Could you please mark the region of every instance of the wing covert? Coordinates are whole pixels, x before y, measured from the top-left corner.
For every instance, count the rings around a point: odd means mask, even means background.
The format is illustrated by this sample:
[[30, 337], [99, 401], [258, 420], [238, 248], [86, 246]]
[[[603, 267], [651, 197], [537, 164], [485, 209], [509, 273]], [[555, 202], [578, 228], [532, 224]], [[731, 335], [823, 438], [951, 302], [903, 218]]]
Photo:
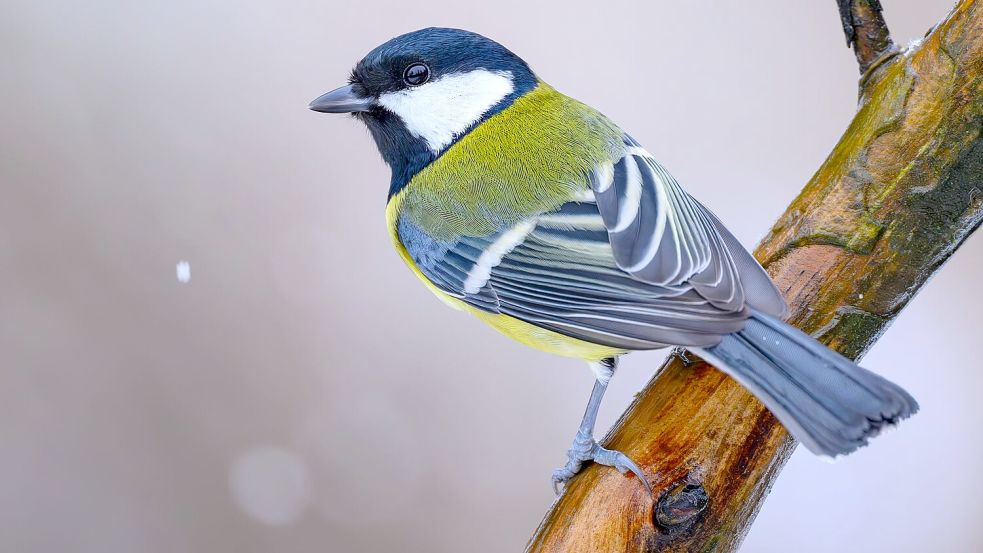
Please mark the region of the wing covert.
[[639, 280], [658, 285], [679, 285], [688, 283], [703, 297], [723, 310], [740, 310], [747, 304], [777, 316], [784, 314], [785, 303], [765, 272], [710, 211], [686, 193], [672, 176], [646, 151], [626, 135], [624, 153], [620, 159], [596, 165], [591, 177], [591, 185], [619, 267]]
[[718, 342], [720, 335], [739, 330], [747, 316], [745, 310], [723, 311], [701, 296], [687, 284], [657, 285], [640, 281], [618, 267], [597, 205], [589, 201], [574, 201], [562, 205], [558, 210], [527, 219], [485, 237], [461, 237], [452, 243], [440, 243], [414, 234], [412, 224], [400, 226], [405, 245], [419, 268], [441, 290], [487, 312], [509, 315], [555, 332], [596, 343], [626, 349], [652, 349], [673, 345], [708, 346]]

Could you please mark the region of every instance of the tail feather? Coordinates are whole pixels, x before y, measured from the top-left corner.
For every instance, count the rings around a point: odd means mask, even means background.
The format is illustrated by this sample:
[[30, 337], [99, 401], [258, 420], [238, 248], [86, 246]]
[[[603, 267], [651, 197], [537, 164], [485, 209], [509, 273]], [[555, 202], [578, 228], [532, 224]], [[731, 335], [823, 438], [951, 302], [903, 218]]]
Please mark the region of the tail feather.
[[864, 445], [886, 425], [892, 425], [918, 411], [917, 402], [901, 387], [857, 365], [795, 328], [769, 315], [755, 311], [743, 330], [726, 336], [718, 345], [702, 349], [698, 352], [746, 387], [767, 406], [795, 437], [814, 453], [833, 457], [851, 452]]

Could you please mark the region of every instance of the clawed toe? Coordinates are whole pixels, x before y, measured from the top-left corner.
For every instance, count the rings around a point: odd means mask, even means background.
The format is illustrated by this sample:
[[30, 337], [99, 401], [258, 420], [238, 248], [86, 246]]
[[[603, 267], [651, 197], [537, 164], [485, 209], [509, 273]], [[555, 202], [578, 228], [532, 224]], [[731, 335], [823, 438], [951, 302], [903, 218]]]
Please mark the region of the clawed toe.
[[580, 470], [584, 462], [591, 461], [603, 465], [612, 467], [624, 474], [630, 471], [641, 481], [650, 495], [652, 494], [651, 486], [641, 470], [630, 458], [620, 452], [603, 448], [593, 440], [586, 441], [581, 439], [575, 441], [568, 453], [568, 461], [565, 466], [553, 471], [552, 478], [553, 487], [556, 494], [560, 494], [560, 485], [566, 485]]
[[630, 471], [641, 481], [650, 495], [652, 495], [652, 491], [650, 483], [641, 470], [632, 460], [621, 452], [602, 448], [598, 446], [597, 451], [593, 459], [597, 463], [613, 467], [623, 475]]
[[553, 470], [552, 481], [553, 488], [556, 495], [560, 495], [561, 491], [561, 485], [565, 486], [565, 484], [576, 474], [564, 468]]

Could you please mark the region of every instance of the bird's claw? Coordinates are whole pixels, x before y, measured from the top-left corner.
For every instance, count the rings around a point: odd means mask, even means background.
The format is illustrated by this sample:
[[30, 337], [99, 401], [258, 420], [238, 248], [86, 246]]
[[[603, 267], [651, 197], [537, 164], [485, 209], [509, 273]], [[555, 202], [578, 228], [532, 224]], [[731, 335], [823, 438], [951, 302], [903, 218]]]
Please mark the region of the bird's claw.
[[590, 461], [603, 465], [612, 467], [624, 474], [630, 471], [641, 481], [650, 495], [652, 495], [652, 490], [647, 478], [638, 466], [629, 457], [618, 451], [603, 448], [591, 437], [579, 433], [568, 453], [568, 461], [564, 466], [553, 471], [552, 478], [553, 487], [556, 494], [560, 494], [560, 484], [564, 485], [578, 473], [585, 462]]
[[555, 494], [560, 496], [561, 492], [561, 485], [565, 485], [577, 472], [572, 471], [566, 467], [553, 470], [552, 479], [552, 483]]
[[698, 360], [692, 358], [688, 355], [688, 351], [684, 348], [680, 347], [677, 347], [672, 350], [672, 355], [678, 358], [682, 363], [684, 367], [690, 367], [698, 362]]

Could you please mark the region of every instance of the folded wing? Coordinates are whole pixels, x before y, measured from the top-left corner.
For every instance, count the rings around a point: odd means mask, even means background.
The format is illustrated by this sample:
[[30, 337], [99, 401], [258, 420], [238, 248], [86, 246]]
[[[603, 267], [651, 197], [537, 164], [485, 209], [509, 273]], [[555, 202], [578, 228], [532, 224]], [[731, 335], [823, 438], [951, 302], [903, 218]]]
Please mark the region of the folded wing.
[[626, 151], [619, 160], [598, 164], [591, 177], [591, 184], [618, 266], [638, 280], [657, 285], [670, 286], [688, 283], [703, 297], [723, 310], [741, 310], [745, 304], [779, 317], [785, 313], [785, 302], [763, 269], [709, 210], [686, 193], [672, 176], [646, 151], [630, 138], [626, 137]]
[[705, 347], [717, 344], [723, 335], [741, 330], [750, 314], [748, 306], [780, 315], [786, 306], [763, 270], [708, 210], [687, 195], [673, 178], [639, 147], [629, 140], [624, 157], [598, 166], [591, 177], [591, 188], [552, 212], [536, 214], [505, 225], [487, 236], [462, 236], [450, 241], [436, 241], [406, 218], [398, 220], [398, 232], [405, 247], [424, 275], [443, 291], [485, 311], [509, 315], [547, 329], [587, 341], [628, 350], [661, 348], [670, 345]]

